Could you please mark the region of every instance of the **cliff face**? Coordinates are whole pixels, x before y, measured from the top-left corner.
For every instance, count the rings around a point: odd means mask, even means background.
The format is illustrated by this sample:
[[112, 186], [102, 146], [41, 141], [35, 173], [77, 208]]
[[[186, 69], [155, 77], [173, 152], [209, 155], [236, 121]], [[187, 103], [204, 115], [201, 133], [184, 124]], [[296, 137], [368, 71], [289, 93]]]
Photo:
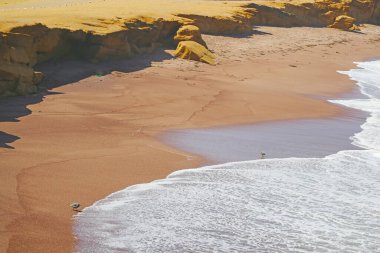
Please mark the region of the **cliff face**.
[[[208, 16], [184, 14], [179, 14], [173, 19], [150, 18], [130, 19], [126, 21], [119, 17], [111, 20], [102, 20], [103, 24], [117, 25], [118, 30], [108, 33], [99, 33], [81, 30], [72, 30], [61, 28], [50, 28], [42, 24], [38, 24], [14, 28], [9, 31], [0, 33], [0, 96], [22, 95], [36, 92], [38, 85], [43, 78], [43, 74], [34, 71], [34, 66], [39, 63], [66, 58], [72, 58], [83, 59], [96, 62], [111, 58], [124, 58], [150, 52], [164, 43], [174, 43], [188, 39], [179, 39], [181, 33], [175, 38], [176, 33], [180, 27], [190, 25], [198, 27], [201, 33], [216, 34], [242, 33], [251, 31], [253, 25], [266, 25], [287, 27], [296, 26], [329, 27], [351, 30], [356, 29], [354, 22], [380, 24], [380, 0], [318, 0], [314, 2], [305, 2], [295, 0], [291, 2], [267, 2], [259, 4], [253, 3], [247, 4], [238, 10], [231, 16]], [[207, 48], [198, 35], [198, 41], [194, 38], [189, 40], [197, 41]]]
[[30, 36], [25, 34], [11, 33], [6, 34], [0, 34], [0, 93], [7, 96], [12, 95], [30, 93], [37, 91], [36, 85], [41, 81], [42, 77], [41, 73], [34, 72], [33, 67], [37, 61], [35, 52], [33, 46], [33, 38]]
[[374, 24], [380, 24], [380, 0], [353, 0], [348, 3], [349, 7], [349, 15], [357, 19], [358, 22], [366, 22]]
[[181, 24], [176, 21], [166, 21], [158, 19], [151, 22], [144, 22], [135, 20], [125, 24], [125, 30], [120, 31], [107, 34], [95, 34], [91, 32], [80, 31], [72, 31], [65, 29], [52, 29], [40, 24], [29, 26], [14, 28], [8, 33], [0, 33], [0, 95], [6, 96], [21, 95], [36, 92], [38, 83], [40, 83], [43, 77], [42, 73], [36, 72], [32, 69], [36, 64], [52, 60], [58, 60], [64, 58], [70, 58], [85, 59], [91, 61], [100, 61], [111, 58], [123, 58], [130, 57], [146, 52], [150, 52], [163, 43], [170, 41]]
[[246, 7], [254, 9], [253, 23], [259, 25], [266, 25], [287, 27], [296, 26], [301, 26], [324, 27], [332, 25], [335, 21], [336, 18], [343, 15], [353, 17], [357, 22], [379, 24], [380, 22], [380, 0], [316, 0], [318, 1], [302, 3], [298, 1], [281, 3], [269, 2], [264, 5], [252, 3]]
[[182, 15], [180, 18], [171, 20], [143, 18], [139, 19], [133, 19], [126, 21], [120, 31], [104, 34], [97, 34], [93, 32], [79, 30], [75, 31], [66, 29], [52, 28], [39, 24], [14, 28], [9, 33], [0, 33], [0, 96], [24, 95], [36, 92], [38, 85], [43, 78], [43, 74], [33, 70], [36, 64], [52, 60], [59, 60], [65, 58], [74, 58], [97, 62], [112, 58], [127, 58], [144, 53], [148, 53], [165, 43], [174, 43], [177, 30], [183, 25], [190, 24], [199, 25], [201, 31], [215, 34], [226, 33], [240, 33], [251, 29], [249, 23], [236, 18], [189, 16]]
[[244, 11], [237, 12], [234, 16], [230, 17], [215, 16], [211, 17], [198, 15], [193, 15], [177, 14], [178, 17], [184, 18], [183, 22], [186, 24], [193, 25], [199, 27], [202, 33], [210, 34], [223, 35], [235, 33], [243, 33], [248, 32], [252, 30], [251, 22], [253, 17], [253, 15], [249, 6], [247, 6]]

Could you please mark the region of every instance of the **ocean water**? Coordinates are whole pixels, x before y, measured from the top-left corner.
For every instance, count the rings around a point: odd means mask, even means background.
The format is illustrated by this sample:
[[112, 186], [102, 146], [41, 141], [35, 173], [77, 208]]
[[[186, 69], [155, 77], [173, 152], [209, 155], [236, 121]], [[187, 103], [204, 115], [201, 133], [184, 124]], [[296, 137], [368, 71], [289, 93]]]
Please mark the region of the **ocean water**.
[[368, 98], [337, 100], [331, 102], [368, 112], [369, 116], [359, 132], [352, 137], [352, 143], [363, 150], [346, 150], [321, 158], [295, 158], [269, 159], [229, 163], [201, 168], [178, 171], [170, 175], [165, 179], [146, 184], [133, 186], [117, 192], [87, 208], [76, 217], [75, 234], [78, 239], [77, 252], [268, 252], [358, 252], [373, 253], [380, 252], [380, 61], [357, 63], [358, 68], [344, 73], [357, 82], [363, 92]]

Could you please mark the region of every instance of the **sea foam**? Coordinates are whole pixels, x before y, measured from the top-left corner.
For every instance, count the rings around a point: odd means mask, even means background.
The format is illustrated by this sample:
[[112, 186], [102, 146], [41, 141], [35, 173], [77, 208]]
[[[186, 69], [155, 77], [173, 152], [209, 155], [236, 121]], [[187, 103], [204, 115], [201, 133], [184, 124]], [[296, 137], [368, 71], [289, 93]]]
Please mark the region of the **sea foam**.
[[165, 179], [146, 184], [133, 186], [117, 192], [87, 208], [76, 217], [75, 232], [79, 242], [75, 252], [330, 252], [380, 252], [380, 68], [380, 61], [357, 63], [360, 68], [341, 73], [348, 75], [358, 83], [363, 94], [368, 95], [367, 99], [335, 100], [331, 102], [362, 110], [370, 113], [360, 132], [352, 137], [353, 143], [366, 150], [346, 150], [321, 158], [298, 158], [270, 159], [231, 163], [194, 169], [178, 171], [170, 175]]

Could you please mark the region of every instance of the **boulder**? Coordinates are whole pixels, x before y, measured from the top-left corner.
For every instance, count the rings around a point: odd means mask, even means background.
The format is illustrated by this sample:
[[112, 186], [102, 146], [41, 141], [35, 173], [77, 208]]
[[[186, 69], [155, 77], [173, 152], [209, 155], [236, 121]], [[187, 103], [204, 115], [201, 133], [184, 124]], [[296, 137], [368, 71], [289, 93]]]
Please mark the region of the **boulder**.
[[357, 26], [355, 24], [354, 26], [355, 19], [352, 17], [344, 15], [343, 15], [336, 17], [334, 23], [328, 27], [344, 30], [358, 30]]
[[197, 26], [193, 25], [185, 25], [181, 27], [180, 28], [175, 35], [174, 39], [176, 42], [185, 41], [194, 41], [202, 45], [207, 48], [207, 46], [205, 42], [202, 38], [200, 30]]
[[178, 45], [176, 50], [175, 52], [175, 56], [182, 59], [194, 60], [213, 65], [215, 65], [215, 55], [208, 50], [207, 48], [200, 44], [194, 41], [181, 41]]

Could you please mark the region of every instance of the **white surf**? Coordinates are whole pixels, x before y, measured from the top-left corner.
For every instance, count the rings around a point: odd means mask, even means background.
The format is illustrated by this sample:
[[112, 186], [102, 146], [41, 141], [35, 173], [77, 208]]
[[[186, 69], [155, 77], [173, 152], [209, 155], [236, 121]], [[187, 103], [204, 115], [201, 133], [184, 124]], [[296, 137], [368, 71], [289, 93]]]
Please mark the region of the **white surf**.
[[75, 252], [251, 252], [380, 252], [380, 61], [358, 63], [359, 68], [343, 73], [348, 75], [358, 83], [363, 94], [368, 95], [367, 99], [336, 100], [331, 102], [362, 110], [371, 113], [360, 132], [352, 137], [353, 143], [365, 150], [342, 151], [324, 158], [293, 158], [260, 160], [231, 163], [175, 172], [165, 179], [146, 184], [133, 186], [117, 192], [87, 208], [76, 218], [75, 233], [79, 241]]

